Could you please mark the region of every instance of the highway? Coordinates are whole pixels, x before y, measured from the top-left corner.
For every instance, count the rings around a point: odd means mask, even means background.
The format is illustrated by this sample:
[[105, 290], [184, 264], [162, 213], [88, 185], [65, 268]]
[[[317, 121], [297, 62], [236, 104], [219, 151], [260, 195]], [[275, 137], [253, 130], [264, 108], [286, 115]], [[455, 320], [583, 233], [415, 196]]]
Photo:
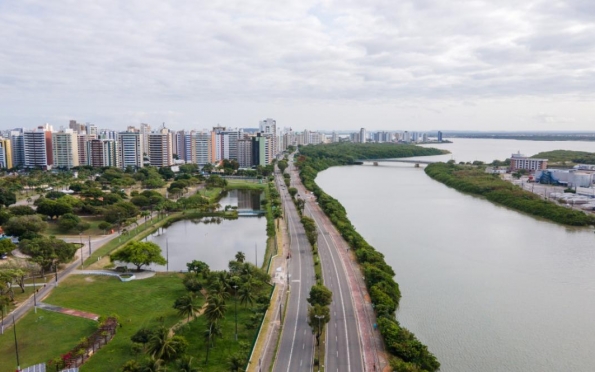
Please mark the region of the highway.
[[340, 372], [379, 371], [386, 365], [386, 361], [381, 356], [383, 349], [382, 342], [378, 333], [373, 330], [375, 316], [367, 295], [367, 291], [357, 264], [352, 261], [348, 245], [318, 205], [314, 196], [307, 192], [298, 177], [296, 172], [292, 172], [292, 186], [297, 188], [301, 198], [305, 200], [305, 215], [314, 219], [319, 231], [317, 244], [322, 266], [324, 284], [333, 292], [333, 300], [330, 307], [331, 320], [326, 329], [326, 351], [324, 364], [326, 371]]
[[288, 271], [289, 295], [278, 352], [273, 371], [278, 372], [309, 371], [313, 370], [313, 362], [315, 339], [307, 320], [308, 305], [307, 300], [310, 289], [315, 283], [315, 275], [313, 265], [313, 256], [297, 211], [284, 184], [282, 175], [277, 171], [275, 176], [285, 213], [290, 239], [289, 251], [292, 255], [289, 259]]

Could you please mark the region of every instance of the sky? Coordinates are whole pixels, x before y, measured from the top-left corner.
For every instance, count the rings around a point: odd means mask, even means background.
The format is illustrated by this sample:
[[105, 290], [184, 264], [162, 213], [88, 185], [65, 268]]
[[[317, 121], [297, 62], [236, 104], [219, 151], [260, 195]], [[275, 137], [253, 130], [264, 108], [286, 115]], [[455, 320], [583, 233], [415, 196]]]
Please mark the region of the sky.
[[595, 0], [540, 1], [357, 0], [292, 0], [284, 1], [250, 0], [169, 1], [159, 0], [105, 0], [95, 1], [53, 0], [0, 0], [0, 130], [18, 127], [32, 128], [47, 122], [58, 128], [72, 119], [118, 130], [145, 122], [157, 127], [163, 123], [171, 129], [204, 129], [218, 124], [231, 127], [257, 127], [260, 119], [275, 118], [278, 126], [301, 130], [356, 130], [363, 126], [369, 130], [503, 130], [574, 130], [595, 131]]

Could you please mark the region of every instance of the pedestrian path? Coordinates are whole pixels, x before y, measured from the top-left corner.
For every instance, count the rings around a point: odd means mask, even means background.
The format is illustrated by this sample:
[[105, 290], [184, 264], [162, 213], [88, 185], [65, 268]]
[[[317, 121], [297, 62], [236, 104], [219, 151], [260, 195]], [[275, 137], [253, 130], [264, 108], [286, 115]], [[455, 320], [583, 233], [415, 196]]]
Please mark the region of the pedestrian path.
[[37, 307], [45, 310], [64, 314], [79, 317], [88, 319], [98, 321], [99, 315], [91, 313], [78, 310], [70, 309], [65, 308], [41, 302], [37, 302]]

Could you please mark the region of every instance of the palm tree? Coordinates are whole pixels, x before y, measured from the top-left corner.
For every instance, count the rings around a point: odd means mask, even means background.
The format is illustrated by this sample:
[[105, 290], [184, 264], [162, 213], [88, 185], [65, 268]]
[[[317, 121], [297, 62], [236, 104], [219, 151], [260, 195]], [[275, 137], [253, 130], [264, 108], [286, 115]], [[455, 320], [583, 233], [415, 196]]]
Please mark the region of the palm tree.
[[243, 263], [245, 260], [245, 254], [242, 252], [240, 251], [236, 253], [235, 258], [237, 262]]
[[163, 326], [158, 328], [156, 332], [150, 338], [147, 351], [153, 357], [157, 359], [162, 359], [166, 361], [175, 359], [187, 346], [187, 342], [180, 336], [169, 337], [169, 330]]
[[182, 296], [175, 300], [173, 308], [177, 310], [180, 316], [187, 316], [189, 322], [192, 315], [194, 317], [199, 308], [196, 304], [194, 300], [194, 296], [192, 294], [188, 294]]
[[140, 371], [143, 372], [160, 372], [164, 371], [163, 362], [163, 360], [153, 357], [151, 357], [144, 361], [140, 367]]
[[254, 292], [253, 287], [251, 282], [249, 282], [241, 286], [239, 291], [240, 303], [246, 305], [250, 304], [250, 306], [252, 306], [255, 300]]
[[224, 299], [218, 296], [209, 296], [207, 299], [207, 304], [205, 310], [205, 316], [207, 320], [211, 323], [217, 323], [220, 319], [224, 318], [227, 309], [226, 304]]
[[176, 361], [176, 368], [177, 366], [179, 372], [200, 372], [199, 368], [194, 366], [193, 365], [193, 357], [189, 356], [186, 355]]

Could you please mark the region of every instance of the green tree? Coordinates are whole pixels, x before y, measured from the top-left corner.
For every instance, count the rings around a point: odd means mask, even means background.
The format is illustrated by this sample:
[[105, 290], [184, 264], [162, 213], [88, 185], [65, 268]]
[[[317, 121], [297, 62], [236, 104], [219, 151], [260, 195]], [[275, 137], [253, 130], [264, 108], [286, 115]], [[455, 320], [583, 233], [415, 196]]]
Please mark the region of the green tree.
[[196, 366], [194, 364], [194, 358], [190, 356], [186, 355], [183, 356], [177, 360], [175, 364], [178, 372], [200, 372], [200, 369]]
[[11, 239], [5, 238], [1, 240], [0, 241], [0, 255], [7, 254], [8, 254], [13, 251], [16, 247], [17, 246], [13, 243], [12, 243]]
[[323, 306], [316, 304], [316, 305], [308, 307], [308, 323], [312, 329], [312, 332], [316, 334], [317, 344], [321, 341], [319, 339], [321, 333], [325, 326], [330, 320], [330, 311], [328, 306]]
[[77, 216], [71, 213], [68, 213], [61, 216], [60, 217], [58, 221], [58, 225], [61, 231], [66, 232], [67, 232], [75, 228], [81, 221], [80, 217]]
[[31, 215], [27, 216], [20, 216], [11, 218], [3, 225], [3, 229], [6, 234], [18, 237], [22, 237], [26, 234], [37, 234], [41, 232], [47, 228], [47, 223], [41, 219], [41, 217], [37, 215]]
[[243, 305], [247, 306], [248, 305], [252, 306], [254, 302], [255, 298], [255, 293], [253, 284], [249, 282], [243, 285], [239, 288], [238, 293], [240, 299], [240, 303]]
[[189, 272], [193, 272], [197, 274], [197, 275], [204, 274], [208, 274], [209, 270], [209, 265], [201, 261], [195, 260], [191, 262], [186, 264]]
[[196, 312], [199, 310], [199, 306], [196, 304], [194, 296], [190, 294], [186, 294], [176, 299], [173, 308], [177, 310], [180, 316], [186, 316], [189, 322], [191, 316], [195, 318]]
[[0, 188], [0, 205], [8, 206], [16, 203], [16, 197], [15, 193], [6, 188]]
[[184, 337], [180, 336], [175, 336], [169, 337], [169, 329], [160, 326], [151, 337], [147, 345], [147, 352], [155, 358], [164, 360], [165, 361], [170, 361], [183, 354], [188, 347], [188, 343]]
[[146, 350], [146, 344], [148, 343], [155, 332], [154, 330], [145, 327], [141, 327], [132, 337], [131, 335], [131, 341], [137, 343], [143, 344], [143, 346]]
[[131, 241], [123, 248], [110, 255], [111, 262], [118, 261], [127, 263], [131, 263], [137, 267], [137, 271], [141, 271], [141, 267], [153, 263], [160, 265], [165, 265], [167, 262], [165, 258], [161, 255], [161, 249], [156, 243], [149, 242]]
[[72, 260], [77, 249], [74, 244], [68, 243], [60, 239], [56, 239], [55, 237], [41, 237], [30, 240], [28, 239], [22, 240], [19, 244], [19, 249], [24, 253], [31, 256], [31, 261], [39, 264], [44, 272], [51, 270], [56, 263], [66, 263]]
[[313, 305], [329, 306], [332, 301], [332, 292], [328, 288], [321, 284], [316, 285], [312, 286], [310, 292], [309, 297], [307, 300], [310, 305], [315, 306]]
[[220, 320], [224, 318], [227, 310], [227, 307], [224, 299], [218, 296], [211, 296], [209, 295], [207, 299], [207, 303], [204, 314], [207, 320], [211, 323], [216, 323]]
[[237, 262], [243, 263], [245, 260], [245, 254], [242, 252], [240, 251], [236, 253], [235, 258]]
[[37, 213], [34, 209], [29, 206], [14, 206], [9, 208], [10, 213], [15, 216], [31, 215], [35, 215]]

